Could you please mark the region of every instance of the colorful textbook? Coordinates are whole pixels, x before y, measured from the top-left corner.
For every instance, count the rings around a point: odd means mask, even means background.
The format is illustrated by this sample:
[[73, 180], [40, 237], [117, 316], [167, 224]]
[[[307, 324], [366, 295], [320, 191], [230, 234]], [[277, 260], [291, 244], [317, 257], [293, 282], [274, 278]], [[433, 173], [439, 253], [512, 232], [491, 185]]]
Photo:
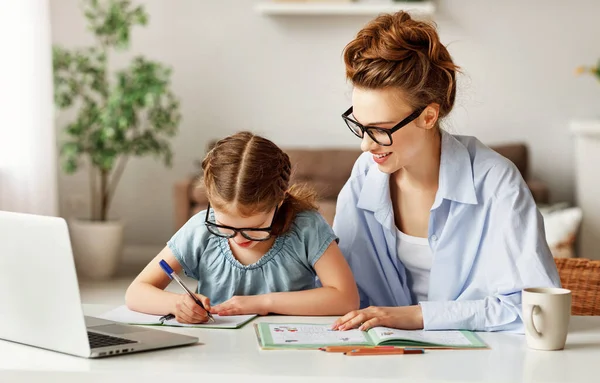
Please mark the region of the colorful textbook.
[[331, 330], [331, 324], [295, 324], [257, 323], [255, 327], [261, 348], [266, 349], [311, 349], [324, 347], [345, 345], [354, 346], [375, 346], [388, 345], [412, 348], [447, 349], [483, 349], [488, 347], [475, 333], [468, 331], [426, 331], [420, 330], [414, 331], [400, 330], [383, 327], [376, 327], [366, 331], [355, 330], [339, 331]]
[[236, 329], [242, 326], [258, 315], [245, 315], [223, 316], [214, 315], [214, 322], [210, 322], [199, 324], [183, 324], [178, 322], [174, 319], [164, 319], [164, 317], [136, 312], [128, 309], [126, 306], [121, 306], [98, 317], [99, 318], [121, 323], [133, 325], [160, 325], [178, 327], [209, 328]]

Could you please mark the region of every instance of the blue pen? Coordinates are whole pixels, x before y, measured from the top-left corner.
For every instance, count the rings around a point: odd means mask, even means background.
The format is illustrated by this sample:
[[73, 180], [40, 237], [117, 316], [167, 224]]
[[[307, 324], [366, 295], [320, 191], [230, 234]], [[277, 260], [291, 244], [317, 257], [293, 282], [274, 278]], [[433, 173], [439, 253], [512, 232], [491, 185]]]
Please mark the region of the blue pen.
[[163, 270], [169, 277], [171, 280], [175, 280], [184, 290], [200, 307], [206, 311], [210, 321], [214, 321], [214, 319], [210, 312], [208, 312], [200, 300], [185, 286], [180, 278], [164, 260], [162, 260], [158, 263]]

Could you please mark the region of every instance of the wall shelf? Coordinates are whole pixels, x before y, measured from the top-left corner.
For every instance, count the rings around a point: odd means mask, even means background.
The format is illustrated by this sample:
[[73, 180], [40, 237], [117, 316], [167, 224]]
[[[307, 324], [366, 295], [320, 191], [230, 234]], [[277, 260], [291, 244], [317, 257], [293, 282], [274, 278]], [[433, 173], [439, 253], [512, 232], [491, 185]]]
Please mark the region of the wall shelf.
[[435, 7], [433, 3], [428, 1], [416, 2], [396, 2], [388, 1], [379, 3], [375, 2], [333, 2], [329, 3], [313, 2], [287, 2], [263, 1], [255, 4], [255, 9], [259, 14], [277, 16], [277, 15], [294, 16], [310, 15], [317, 16], [338, 16], [361, 15], [375, 16], [382, 13], [393, 13], [402, 10], [404, 10], [416, 16], [431, 16], [435, 11]]
[[593, 137], [600, 138], [600, 119], [595, 120], [591, 119], [589, 120], [578, 120], [572, 121], [570, 127], [573, 134], [577, 136], [588, 136]]

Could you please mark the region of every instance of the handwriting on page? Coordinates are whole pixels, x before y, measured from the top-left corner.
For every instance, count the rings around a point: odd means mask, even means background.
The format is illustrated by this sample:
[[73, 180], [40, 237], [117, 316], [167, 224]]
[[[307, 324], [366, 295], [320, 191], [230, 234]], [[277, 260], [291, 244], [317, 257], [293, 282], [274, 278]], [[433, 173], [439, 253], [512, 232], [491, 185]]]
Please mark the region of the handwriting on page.
[[375, 331], [378, 337], [383, 341], [393, 339], [412, 340], [410, 341], [423, 342], [451, 346], [469, 346], [471, 343], [460, 331], [412, 331], [400, 330], [382, 327], [376, 327], [371, 331]]
[[280, 345], [309, 344], [319, 345], [334, 344], [355, 344], [366, 343], [367, 341], [363, 333], [359, 330], [339, 331], [335, 331], [331, 330], [329, 325], [297, 325], [271, 324], [269, 327], [274, 343]]

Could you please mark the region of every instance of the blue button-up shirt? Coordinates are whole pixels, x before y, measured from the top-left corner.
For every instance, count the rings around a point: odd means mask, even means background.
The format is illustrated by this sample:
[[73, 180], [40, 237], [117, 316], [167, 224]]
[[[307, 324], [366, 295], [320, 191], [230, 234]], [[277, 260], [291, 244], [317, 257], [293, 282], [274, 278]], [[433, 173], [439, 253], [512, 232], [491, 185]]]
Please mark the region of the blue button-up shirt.
[[433, 256], [429, 285], [428, 300], [420, 302], [416, 301], [407, 284], [406, 270], [397, 256], [397, 237], [389, 185], [390, 175], [380, 171], [369, 153], [363, 153], [356, 162], [351, 176], [339, 194], [333, 229], [339, 237], [339, 245], [353, 271], [361, 297], [361, 306], [400, 306], [421, 304], [425, 330], [448, 329], [462, 329], [484, 331], [524, 331], [521, 316], [521, 289], [529, 287], [559, 287], [560, 282], [556, 267], [545, 238], [543, 219], [538, 210], [527, 186], [515, 165], [472, 137], [455, 136], [442, 131], [442, 140], [438, 190], [430, 212], [428, 237]]

